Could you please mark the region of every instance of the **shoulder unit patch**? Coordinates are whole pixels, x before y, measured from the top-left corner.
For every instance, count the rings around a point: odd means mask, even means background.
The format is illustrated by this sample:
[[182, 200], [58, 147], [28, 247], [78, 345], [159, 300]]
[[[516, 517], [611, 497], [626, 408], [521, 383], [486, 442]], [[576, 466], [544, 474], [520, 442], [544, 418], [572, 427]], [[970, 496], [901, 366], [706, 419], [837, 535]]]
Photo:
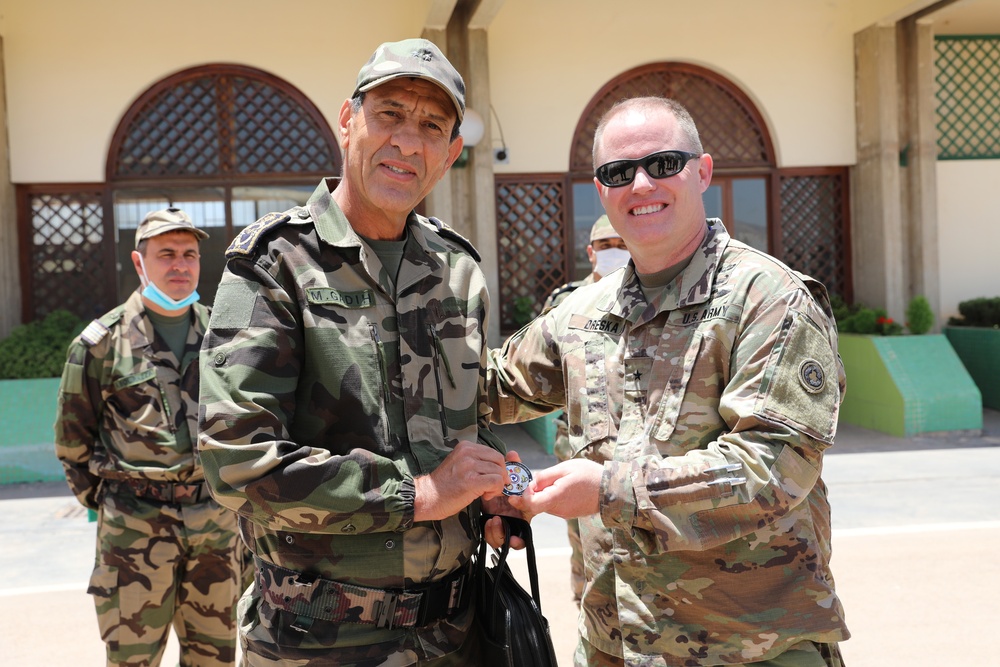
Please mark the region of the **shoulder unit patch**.
[[291, 220], [289, 214], [273, 212], [265, 215], [245, 228], [234, 240], [226, 251], [225, 256], [229, 258], [240, 256], [249, 256], [254, 250], [261, 236], [265, 233]]
[[825, 372], [819, 362], [813, 359], [804, 359], [799, 366], [799, 380], [805, 390], [810, 393], [817, 393], [823, 390], [826, 382]]

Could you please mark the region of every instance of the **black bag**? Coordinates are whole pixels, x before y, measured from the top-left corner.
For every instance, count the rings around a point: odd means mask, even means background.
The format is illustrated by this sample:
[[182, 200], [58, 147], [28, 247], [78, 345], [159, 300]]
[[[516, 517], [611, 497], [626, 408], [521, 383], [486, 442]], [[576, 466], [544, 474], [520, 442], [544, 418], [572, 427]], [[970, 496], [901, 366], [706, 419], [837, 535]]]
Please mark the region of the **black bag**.
[[[483, 514], [481, 523], [479, 551], [476, 566], [476, 621], [481, 639], [485, 667], [556, 667], [557, 663], [547, 621], [541, 612], [537, 568], [530, 526], [526, 520], [504, 516], [505, 542], [494, 556], [494, 566], [486, 567], [487, 543], [485, 539], [485, 523], [492, 515]], [[520, 536], [526, 543], [527, 561], [532, 595], [526, 592], [514, 577], [506, 561], [510, 550], [511, 535]]]

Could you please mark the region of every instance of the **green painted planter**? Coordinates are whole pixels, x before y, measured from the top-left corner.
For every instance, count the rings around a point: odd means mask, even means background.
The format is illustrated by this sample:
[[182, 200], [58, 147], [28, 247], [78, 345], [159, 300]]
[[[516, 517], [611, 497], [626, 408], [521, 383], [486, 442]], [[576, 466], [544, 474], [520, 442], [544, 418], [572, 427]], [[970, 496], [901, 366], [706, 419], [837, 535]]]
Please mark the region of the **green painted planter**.
[[519, 424], [533, 439], [544, 447], [545, 451], [549, 454], [553, 454], [557, 430], [556, 419], [563, 412], [560, 410], [544, 416], [528, 421]]
[[944, 327], [943, 332], [981, 393], [983, 406], [1000, 411], [1000, 329], [977, 327]]
[[847, 391], [841, 407], [840, 418], [844, 422], [902, 437], [926, 433], [953, 431], [982, 432], [982, 398], [979, 390], [946, 337], [941, 334], [913, 336], [872, 336], [853, 334], [840, 334], [839, 350], [847, 372]]
[[0, 475], [0, 484], [42, 481], [55, 481], [64, 479], [62, 467], [55, 455], [54, 448], [54, 426], [59, 378], [44, 378], [20, 380], [0, 380]]

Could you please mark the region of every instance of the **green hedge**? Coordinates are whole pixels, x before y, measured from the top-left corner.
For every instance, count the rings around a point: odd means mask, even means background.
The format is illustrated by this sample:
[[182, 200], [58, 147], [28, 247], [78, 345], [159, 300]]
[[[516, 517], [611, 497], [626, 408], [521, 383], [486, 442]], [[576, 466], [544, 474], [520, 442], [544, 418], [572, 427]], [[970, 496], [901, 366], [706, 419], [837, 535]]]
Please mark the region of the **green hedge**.
[[85, 328], [86, 322], [65, 310], [58, 310], [49, 314], [46, 318], [16, 327], [6, 339], [0, 341], [0, 379], [20, 379], [60, 377], [65, 362], [68, 344]]
[[962, 317], [958, 318], [950, 318], [948, 322], [949, 326], [962, 326], [996, 328], [1000, 328], [1000, 297], [982, 297], [960, 302], [957, 307]]

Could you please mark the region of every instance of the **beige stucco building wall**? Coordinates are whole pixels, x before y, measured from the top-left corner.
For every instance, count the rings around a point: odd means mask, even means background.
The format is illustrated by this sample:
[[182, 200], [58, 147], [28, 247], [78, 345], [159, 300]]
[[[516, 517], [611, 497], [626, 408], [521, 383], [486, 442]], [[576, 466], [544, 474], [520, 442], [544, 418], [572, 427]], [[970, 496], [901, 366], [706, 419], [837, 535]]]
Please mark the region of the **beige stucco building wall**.
[[[767, 123], [780, 167], [856, 164], [854, 34], [875, 22], [895, 20], [931, 4], [931, 0], [778, 0], [681, 2], [677, 0], [644, 0], [616, 10], [597, 0], [503, 0], [488, 26], [489, 92], [509, 150], [510, 162], [493, 166], [497, 172], [559, 172], [567, 170], [572, 133], [588, 101], [606, 82], [627, 70], [651, 62], [675, 60], [698, 64], [732, 80], [755, 102]], [[454, 0], [379, 0], [376, 13], [368, 5], [336, 0], [291, 0], [285, 4], [261, 0], [176, 0], [168, 4], [133, 0], [0, 0], [0, 23], [5, 65], [10, 177], [14, 183], [103, 181], [109, 143], [122, 114], [143, 90], [178, 70], [214, 61], [254, 66], [289, 81], [311, 99], [333, 126], [343, 99], [352, 91], [357, 69], [379, 42], [421, 34], [431, 13], [447, 10]], [[996, 160], [938, 164], [938, 193], [942, 319], [955, 312], [959, 299], [1000, 293], [1000, 264], [985, 255], [1000, 244], [1000, 227], [993, 193], [1000, 171]], [[1000, 33], [1000, 4], [995, 0], [960, 0], [957, 4], [982, 10], [971, 23], [941, 22], [950, 32]], [[492, 142], [499, 146], [498, 127], [492, 124]]]
[[[850, 164], [854, 161], [853, 33], [886, 7], [907, 6], [905, 0], [839, 0], [824, 2], [769, 0], [690, 3], [656, 0], [633, 3], [628, 11], [610, 12], [604, 3], [581, 0], [505, 0], [489, 28], [491, 96], [510, 149], [510, 164], [496, 166], [497, 171], [565, 171], [573, 129], [589, 99], [609, 78], [650, 61], [679, 60], [703, 65], [736, 82], [757, 104], [768, 121], [781, 166]], [[378, 42], [420, 34], [432, 3], [428, 0], [380, 0], [377, 16], [356, 3], [321, 0], [293, 0], [275, 11], [273, 2], [234, 0], [176, 0], [167, 6], [131, 0], [10, 0], [0, 3], [0, 32], [5, 36], [12, 172], [14, 182], [102, 181], [108, 145], [119, 119], [138, 94], [157, 81], [181, 69], [210, 62], [230, 62], [261, 68], [298, 86], [333, 123], [344, 97], [351, 92], [357, 69]]]
[[334, 128], [342, 101], [352, 93], [358, 70], [380, 42], [419, 35], [427, 15], [429, 0], [379, 0], [377, 22], [364, 3], [294, 0], [282, 4], [253, 0], [173, 0], [169, 3], [128, 0], [8, 0], [0, 5], [0, 28], [6, 49], [8, 110], [12, 180], [16, 183], [103, 181], [108, 148], [119, 119], [141, 92], [177, 70], [213, 62], [235, 63], [260, 68], [295, 85], [312, 100]]
[[942, 317], [957, 315], [957, 305], [960, 301], [977, 297], [1000, 297], [1000, 198], [996, 194], [1000, 184], [1000, 160], [968, 160], [964, 161], [939, 161], [937, 170], [938, 188], [938, 219], [942, 232], [939, 237], [941, 272]]

